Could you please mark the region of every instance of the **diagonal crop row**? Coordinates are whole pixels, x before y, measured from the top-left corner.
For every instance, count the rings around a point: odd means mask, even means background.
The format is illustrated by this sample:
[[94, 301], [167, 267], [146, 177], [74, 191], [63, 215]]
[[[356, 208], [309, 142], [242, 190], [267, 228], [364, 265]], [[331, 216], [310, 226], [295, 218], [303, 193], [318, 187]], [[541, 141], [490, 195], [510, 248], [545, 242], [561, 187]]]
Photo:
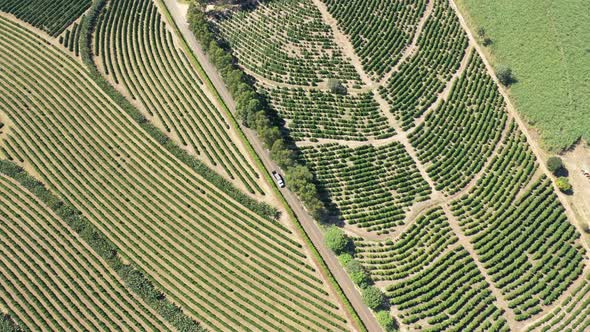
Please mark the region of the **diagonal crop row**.
[[246, 154], [236, 139], [231, 136], [232, 127], [222, 113], [220, 107], [212, 97], [206, 93], [207, 89], [185, 54], [176, 44], [156, 5], [150, 0], [133, 1], [127, 0], [110, 1], [100, 17], [94, 41], [94, 52], [99, 58], [104, 73], [123, 86], [133, 100], [139, 103], [145, 110], [145, 115], [182, 146], [205, 162], [214, 167], [223, 175], [244, 187], [246, 191], [255, 194], [264, 194], [258, 180], [260, 176], [246, 159]]
[[0, 65], [13, 69], [0, 73], [1, 108], [14, 125], [7, 140], [18, 153], [35, 171], [47, 186], [83, 213], [131, 261], [148, 274], [151, 280], [190, 315], [213, 330], [230, 330], [251, 329], [265, 331], [288, 330], [345, 330], [347, 325], [340, 309], [332, 300], [318, 273], [311, 265], [301, 245], [287, 228], [278, 221], [265, 218], [250, 211], [226, 193], [214, 187], [160, 146], [94, 85], [83, 68], [64, 54], [44, 44], [29, 32], [6, 20], [0, 19], [0, 50], [12, 49], [19, 57], [10, 57], [0, 51]]

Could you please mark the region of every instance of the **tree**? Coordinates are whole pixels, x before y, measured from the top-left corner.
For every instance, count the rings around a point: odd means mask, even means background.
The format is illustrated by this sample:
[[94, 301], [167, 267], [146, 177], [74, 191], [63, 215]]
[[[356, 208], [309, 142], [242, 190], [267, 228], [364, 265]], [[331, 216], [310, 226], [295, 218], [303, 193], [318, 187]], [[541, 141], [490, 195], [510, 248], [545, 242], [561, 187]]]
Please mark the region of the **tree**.
[[479, 27], [477, 31], [477, 34], [479, 38], [484, 38], [486, 36], [486, 32], [484, 28], [483, 27]]
[[288, 149], [283, 139], [277, 139], [273, 144], [270, 151], [271, 156], [274, 161], [282, 168], [286, 169], [294, 164], [294, 160], [292, 150]]
[[564, 177], [560, 177], [556, 179], [556, 184], [560, 191], [564, 192], [565, 193], [570, 193], [572, 190], [572, 186], [569, 181], [568, 178]]
[[370, 286], [363, 289], [362, 294], [363, 301], [370, 309], [375, 310], [384, 304], [385, 300], [385, 296], [380, 289], [374, 286]]
[[345, 252], [349, 245], [350, 240], [344, 232], [339, 228], [335, 226], [330, 226], [325, 234], [325, 240], [326, 246], [337, 254]]
[[491, 43], [492, 45], [492, 40], [488, 37], [484, 28], [483, 27], [479, 27], [481, 28], [478, 28], [477, 34], [483, 45], [484, 46], [489, 46]]
[[339, 80], [335, 79], [329, 79], [327, 83], [328, 89], [330, 89], [331, 92], [337, 94], [346, 94], [347, 92], [346, 88]]
[[338, 259], [340, 263], [342, 266], [346, 266], [353, 258], [351, 254], [346, 252], [339, 255], [338, 254]]
[[499, 65], [496, 69], [496, 77], [497, 75], [499, 81], [505, 86], [509, 86], [511, 84], [515, 81], [511, 68], [505, 65]]
[[564, 165], [562, 159], [556, 156], [551, 156], [547, 161], [547, 167], [551, 173], [555, 174], [562, 169], [563, 169]]
[[397, 325], [395, 321], [391, 316], [388, 311], [384, 310], [383, 310], [376, 312], [376, 318], [379, 323], [386, 332], [392, 332], [397, 331]]
[[346, 264], [345, 268], [353, 282], [360, 287], [363, 288], [367, 287], [370, 281], [370, 277], [368, 271], [363, 267], [359, 261], [352, 259]]

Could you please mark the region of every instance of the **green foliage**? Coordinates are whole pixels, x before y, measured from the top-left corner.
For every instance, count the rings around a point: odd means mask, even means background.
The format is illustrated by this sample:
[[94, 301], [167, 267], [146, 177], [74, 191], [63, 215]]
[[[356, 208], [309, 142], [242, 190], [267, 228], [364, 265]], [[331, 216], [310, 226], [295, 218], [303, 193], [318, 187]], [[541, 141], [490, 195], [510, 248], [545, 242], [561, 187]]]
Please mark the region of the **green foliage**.
[[547, 167], [551, 173], [555, 174], [562, 169], [563, 169], [564, 165], [562, 160], [561, 158], [556, 156], [551, 156], [547, 161]]
[[312, 181], [313, 177], [307, 176], [295, 178], [306, 171], [297, 165], [294, 152], [280, 136], [280, 130], [266, 117], [270, 112], [263, 107], [263, 99], [249, 83], [242, 71], [235, 65], [232, 57], [223, 49], [219, 45], [209, 27], [206, 16], [203, 10], [203, 4], [194, 1], [190, 3], [187, 19], [191, 30], [205, 50], [212, 62], [216, 66], [236, 103], [236, 115], [243, 125], [255, 129], [265, 146], [270, 149], [271, 158], [284, 170], [289, 184], [294, 181], [292, 188], [304, 204], [312, 216], [317, 219], [323, 217], [323, 204], [319, 198], [315, 185]]
[[10, 314], [0, 314], [0, 332], [19, 332], [23, 331], [23, 330], [19, 324], [15, 321], [14, 317]]
[[28, 0], [25, 2], [21, 0], [2, 0], [0, 3], [0, 11], [11, 13], [19, 19], [45, 31], [54, 37], [60, 35], [64, 30], [67, 27], [88, 9], [91, 5], [92, 0]]
[[96, 26], [98, 16], [103, 8], [106, 4], [106, 0], [97, 0], [92, 6], [86, 16], [86, 18], [82, 23], [80, 34], [80, 54], [85, 65], [89, 72], [89, 75], [100, 88], [132, 118], [140, 125], [140, 127], [172, 154], [218, 188], [222, 190], [256, 213], [267, 218], [275, 218], [278, 212], [276, 209], [267, 204], [261, 203], [243, 193], [228, 181], [197, 159], [188, 153], [166, 137], [161, 131], [149, 122], [146, 119], [131, 103], [103, 78], [92, 58], [92, 35]]
[[397, 326], [395, 321], [392, 317], [389, 312], [385, 310], [381, 310], [376, 313], [376, 318], [380, 325], [381, 325], [385, 332], [392, 332], [397, 331]]
[[365, 269], [359, 261], [352, 259], [346, 264], [345, 268], [351, 279], [355, 284], [362, 288], [364, 288], [368, 286], [370, 282], [370, 276], [369, 272]]
[[363, 301], [370, 309], [375, 310], [382, 306], [385, 302], [385, 296], [382, 291], [378, 288], [374, 286], [368, 286], [362, 290], [362, 297]]
[[327, 86], [330, 91], [335, 94], [346, 94], [347, 90], [345, 86], [337, 79], [329, 79], [327, 83]]
[[505, 65], [498, 65], [496, 68], [496, 77], [497, 75], [499, 81], [505, 86], [510, 86], [514, 81], [515, 80], [511, 68]]
[[[199, 324], [184, 314], [181, 308], [173, 304], [158, 290], [144, 273], [138, 267], [123, 264], [119, 255], [118, 250], [95, 226], [74, 207], [52, 194], [42, 183], [31, 177], [20, 167], [6, 160], [0, 160], [0, 172], [14, 179], [31, 192], [49, 207], [77, 233], [99, 255], [109, 264], [127, 285], [149, 305], [153, 307], [160, 315], [182, 331], [203, 331]], [[164, 312], [164, 308], [172, 309]]]
[[570, 183], [568, 178], [564, 177], [558, 177], [556, 180], [556, 184], [559, 190], [565, 193], [571, 193], [572, 189], [572, 185]]
[[337, 254], [345, 253], [350, 244], [350, 240], [346, 234], [345, 234], [341, 228], [334, 226], [330, 226], [324, 234], [325, 242], [328, 248], [329, 248]]
[[475, 31], [477, 26], [484, 26], [488, 35], [493, 37], [494, 43], [490, 50], [494, 64], [509, 62], [513, 70], [523, 80], [523, 84], [512, 85], [510, 94], [517, 106], [517, 110], [539, 131], [544, 147], [553, 151], [568, 149], [581, 138], [590, 143], [590, 117], [588, 113], [590, 106], [590, 85], [587, 80], [590, 75], [590, 66], [588, 24], [590, 17], [587, 0], [554, 1], [550, 0], [523, 0], [519, 1], [507, 0], [484, 1], [478, 0], [457, 0], [457, 4]]
[[342, 266], [346, 266], [353, 258], [351, 254], [346, 252], [337, 256], [337, 257], [339, 261]]

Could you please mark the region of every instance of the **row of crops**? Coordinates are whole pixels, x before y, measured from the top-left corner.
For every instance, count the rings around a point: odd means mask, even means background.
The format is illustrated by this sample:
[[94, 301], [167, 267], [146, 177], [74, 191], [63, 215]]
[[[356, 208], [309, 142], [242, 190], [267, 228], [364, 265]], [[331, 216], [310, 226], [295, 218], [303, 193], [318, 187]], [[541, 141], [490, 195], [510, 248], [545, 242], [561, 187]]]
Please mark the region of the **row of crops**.
[[542, 332], [552, 331], [556, 332], [561, 331], [572, 331], [583, 332], [590, 329], [590, 276], [586, 275], [583, 283], [574, 289], [570, 295], [559, 305], [542, 319], [539, 320], [530, 326], [526, 331], [544, 331]]
[[543, 306], [549, 306], [555, 302], [581, 274], [584, 266], [584, 250], [577, 241], [579, 235], [573, 225], [569, 223], [563, 207], [557, 198], [550, 180], [544, 175], [534, 179], [533, 174], [536, 167], [534, 157], [527, 145], [525, 139], [513, 122], [510, 126], [511, 132], [483, 176], [469, 194], [453, 203], [453, 212], [457, 217], [465, 233], [469, 235], [480, 260], [497, 288], [501, 289], [509, 307], [514, 311], [517, 320], [525, 320], [542, 311]]
[[[426, 240], [419, 239], [401, 240], [398, 248], [391, 248], [394, 252], [406, 246], [415, 248], [422, 252], [441, 251], [436, 257], [416, 262], [406, 262], [405, 265], [419, 265], [409, 275], [399, 276], [399, 281], [393, 282], [384, 288], [390, 302], [399, 313], [399, 318], [404, 325], [423, 331], [510, 331], [501, 310], [495, 305], [495, 299], [486, 280], [467, 251], [460, 245], [452, 245], [454, 237], [448, 226], [448, 221], [440, 208], [426, 212], [419, 222], [427, 226], [430, 233]], [[407, 234], [415, 233], [419, 227], [413, 227]], [[442, 245], [434, 235], [440, 236], [444, 240]]]
[[389, 240], [379, 242], [367, 241], [360, 237], [354, 238], [356, 257], [370, 272], [373, 281], [399, 280], [407, 277], [421, 270], [447, 249], [451, 245], [457, 242], [457, 237], [453, 233], [442, 209], [433, 209], [418, 218], [414, 224], [395, 241]]
[[82, 25], [84, 24], [85, 16], [82, 16], [79, 22], [73, 23], [72, 27], [68, 29], [59, 37], [59, 41], [65, 48], [74, 53], [77, 58], [80, 54], [80, 41], [81, 37]]
[[402, 56], [402, 51], [410, 44], [420, 19], [424, 13], [428, 0], [350, 0], [346, 1], [334, 0], [324, 0], [330, 13], [338, 22], [339, 28], [348, 35], [356, 53], [360, 57], [365, 71], [375, 79], [379, 79], [392, 70]]
[[250, 193], [264, 194], [259, 175], [253, 167], [241, 142], [231, 134], [235, 130], [223, 112], [220, 104], [210, 94], [202, 78], [188, 58], [186, 53], [179, 48], [153, 0], [114, 0], [109, 2], [98, 22], [96, 35], [94, 39], [94, 52], [98, 57], [103, 73], [117, 84], [121, 84], [132, 100], [139, 104], [144, 111], [147, 118], [159, 127], [189, 152]]
[[293, 139], [298, 140], [325, 138], [363, 141], [369, 138], [381, 139], [393, 136], [395, 132], [382, 113], [372, 93], [368, 93], [353, 95], [334, 94], [326, 91], [285, 88], [267, 88], [270, 100], [274, 110], [278, 112], [279, 116], [287, 121], [290, 134]]
[[259, 3], [255, 10], [231, 12], [220, 14], [215, 21], [221, 35], [230, 45], [241, 66], [251, 72], [274, 82], [302, 85], [317, 85], [329, 79], [337, 79], [345, 83], [354, 84], [359, 83], [360, 77], [334, 41], [334, 37], [330, 27], [323, 22], [320, 13], [311, 0], [279, 0]]
[[302, 157], [319, 182], [319, 190], [324, 193], [325, 202], [332, 214], [336, 215], [349, 224], [380, 233], [387, 233], [394, 228], [403, 224], [407, 211], [414, 203], [428, 199], [431, 193], [430, 187], [420, 175], [414, 161], [400, 143], [395, 142], [384, 146], [376, 147], [370, 145], [357, 148], [348, 148], [342, 145], [332, 144], [302, 148]]
[[228, 194], [213, 186], [198, 173], [176, 158], [143, 131], [138, 124], [100, 90], [77, 61], [49, 45], [29, 31], [6, 19], [0, 18], [0, 67], [12, 69], [0, 72], [0, 110], [11, 122], [11, 131], [6, 140], [7, 153], [16, 161], [22, 160], [35, 172], [47, 187], [77, 209], [132, 262], [149, 276], [151, 281], [188, 314], [212, 330], [305, 331], [345, 330], [349, 327], [341, 309], [334, 302], [323, 281], [307, 256], [303, 246], [286, 226], [279, 222], [257, 215]]
[[379, 92], [391, 105], [391, 110], [405, 131], [413, 126], [415, 118], [419, 117], [427, 111], [431, 105], [435, 103], [454, 73], [458, 70], [468, 45], [468, 39], [460, 24], [458, 19], [447, 0], [432, 0], [434, 3], [432, 12], [426, 21], [422, 31], [417, 41], [415, 54], [400, 65], [399, 70], [395, 72], [385, 85], [380, 88]]
[[506, 124], [507, 115], [503, 99], [478, 54], [473, 52], [464, 73], [453, 86], [449, 97], [434, 110], [426, 116], [425, 121], [412, 132], [408, 136], [417, 153], [420, 160], [427, 168], [428, 175], [435, 183], [437, 190], [452, 194], [456, 193], [467, 185], [484, 166], [500, 139]]
[[97, 254], [75, 235], [67, 225], [47, 207], [17, 182], [4, 175], [0, 175], [0, 305], [4, 308], [9, 308], [21, 327], [36, 330], [56, 331], [61, 330], [79, 331], [86, 330], [171, 330], [170, 326], [141, 301], [131, 294], [110, 268]]
[[29, 0], [25, 1], [21, 0], [0, 0], [0, 11], [6, 12], [14, 15], [21, 20], [45, 31], [53, 36], [58, 36], [90, 7], [92, 0]]

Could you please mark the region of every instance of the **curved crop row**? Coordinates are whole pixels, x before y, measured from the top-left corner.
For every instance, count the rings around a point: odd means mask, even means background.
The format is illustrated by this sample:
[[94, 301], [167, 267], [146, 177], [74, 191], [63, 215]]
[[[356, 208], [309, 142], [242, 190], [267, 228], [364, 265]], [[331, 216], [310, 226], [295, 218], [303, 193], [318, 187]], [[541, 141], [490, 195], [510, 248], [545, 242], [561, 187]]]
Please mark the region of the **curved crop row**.
[[139, 300], [131, 294], [104, 261], [73, 233], [64, 222], [34, 196], [10, 178], [0, 174], [0, 276], [0, 302], [4, 308], [10, 308], [19, 321], [32, 330], [107, 330], [130, 329], [170, 330], [170, 326]]
[[85, 12], [91, 5], [92, 0], [34, 0], [0, 0], [0, 11], [11, 13], [21, 20], [26, 22], [49, 33], [51, 36], [58, 36], [73, 22]]
[[80, 54], [80, 50], [81, 28], [84, 23], [85, 17], [83, 14], [79, 22], [74, 23], [71, 28], [66, 30], [59, 38], [59, 42], [66, 48], [70, 51], [74, 53], [77, 58]]
[[317, 90], [292, 89], [288, 88], [267, 89], [271, 103], [280, 116], [287, 121], [292, 139], [299, 140], [323, 138], [353, 140], [363, 141], [371, 137], [379, 139], [390, 137], [395, 134], [395, 130], [390, 127], [372, 93], [367, 93], [355, 95], [343, 95]]
[[447, 0], [434, 0], [434, 5], [433, 11], [428, 18], [417, 42], [415, 54], [400, 65], [399, 70], [394, 73], [385, 86], [380, 87], [380, 94], [391, 104], [391, 110], [396, 116], [405, 130], [414, 125], [414, 119], [420, 117], [430, 106], [436, 102], [438, 95], [442, 92], [454, 73], [458, 70], [468, 44], [468, 39], [460, 24], [458, 19]]
[[482, 60], [475, 51], [471, 56], [468, 66], [462, 76], [453, 86], [449, 98], [425, 118], [424, 123], [418, 126], [415, 131], [409, 134], [409, 139], [417, 151], [419, 160], [427, 167], [428, 174], [436, 184], [436, 189], [452, 194], [457, 192], [470, 182], [483, 167], [486, 161], [491, 155], [506, 125], [507, 114], [505, 110], [504, 102], [494, 82], [487, 72]]
[[146, 117], [187, 150], [194, 154], [221, 174], [243, 187], [247, 192], [265, 194], [260, 185], [260, 176], [253, 167], [253, 163], [247, 159], [245, 149], [236, 137], [232, 137], [232, 127], [215, 99], [209, 94], [203, 81], [184, 53], [177, 45], [158, 9], [152, 0], [113, 0], [108, 3], [98, 24], [95, 39], [95, 54], [99, 56], [103, 73], [122, 85], [132, 99], [141, 105], [144, 109]]
[[356, 257], [370, 271], [371, 277], [374, 281], [399, 280], [407, 277], [421, 270], [452, 245], [457, 242], [457, 238], [451, 229], [442, 209], [438, 208], [429, 211], [423, 215], [406, 231], [395, 242], [390, 240], [379, 242], [366, 241], [361, 238], [354, 238]]
[[333, 214], [337, 214], [347, 223], [380, 233], [388, 233], [391, 229], [403, 224], [407, 210], [416, 202], [426, 200], [430, 195], [431, 189], [419, 173], [415, 163], [404, 148], [402, 144], [395, 142], [381, 147], [367, 146], [352, 149], [338, 144], [329, 144], [316, 147], [308, 147], [302, 148], [302, 157], [316, 177], [319, 183], [320, 191], [325, 192], [326, 202]]
[[418, 23], [426, 8], [427, 0], [349, 0], [345, 1], [335, 0], [324, 0], [331, 14], [338, 22], [339, 27], [350, 37], [353, 47], [361, 59], [365, 71], [377, 79], [381, 78], [394, 67], [401, 57], [404, 49], [411, 41]]
[[[467, 251], [461, 246], [447, 253], [438, 259], [429, 267], [405, 281], [393, 284], [386, 288], [386, 293], [392, 303], [400, 312], [400, 318], [404, 324], [413, 326], [422, 331], [509, 331], [506, 320], [502, 315], [502, 311], [493, 303], [495, 299], [487, 283]], [[422, 326], [423, 322], [429, 325]]]
[[537, 164], [523, 136], [513, 123], [500, 151], [482, 177], [468, 195], [453, 203], [453, 213], [457, 216], [462, 227], [472, 242], [480, 260], [497, 288], [501, 289], [509, 307], [514, 310], [517, 320], [525, 320], [540, 312], [544, 306], [551, 305], [582, 273], [584, 251], [577, 240], [579, 236], [574, 227], [568, 221], [563, 207], [555, 194], [551, 181], [542, 175], [537, 181], [532, 178]]
[[545, 332], [550, 331], [554, 332], [569, 331], [584, 332], [590, 330], [590, 275], [587, 275], [582, 284], [574, 289], [570, 295], [559, 305], [542, 319], [537, 322], [528, 328], [527, 331], [540, 331]]
[[48, 187], [81, 212], [132, 262], [148, 274], [154, 284], [165, 292], [167, 297], [208, 328], [227, 331], [244, 330], [274, 331], [281, 330], [346, 330], [348, 325], [340, 308], [334, 303], [319, 274], [312, 265], [299, 241], [284, 224], [255, 214], [178, 160], [149, 136], [96, 86], [79, 63], [16, 24], [0, 18], [0, 67], [12, 69], [0, 72], [0, 108], [13, 125], [6, 140]]
[[255, 10], [219, 13], [215, 21], [222, 38], [228, 42], [241, 66], [253, 73], [275, 82], [302, 85], [317, 85], [329, 79], [337, 79], [352, 86], [360, 81], [360, 77], [334, 41], [334, 37], [330, 27], [323, 22], [321, 15], [311, 0], [279, 0], [257, 3]]

